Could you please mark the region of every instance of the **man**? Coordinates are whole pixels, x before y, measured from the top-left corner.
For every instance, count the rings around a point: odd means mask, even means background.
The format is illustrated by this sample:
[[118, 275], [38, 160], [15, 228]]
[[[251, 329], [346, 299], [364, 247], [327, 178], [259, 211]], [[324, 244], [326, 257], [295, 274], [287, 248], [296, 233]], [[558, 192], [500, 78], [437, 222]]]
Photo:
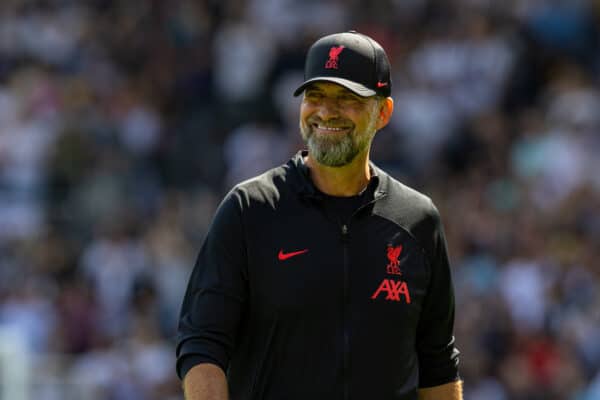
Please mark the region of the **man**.
[[365, 35], [352, 31], [323, 37], [311, 46], [306, 59], [305, 81], [294, 94], [303, 94], [299, 128], [309, 150], [300, 152], [286, 164], [234, 187], [219, 207], [192, 274], [181, 311], [177, 349], [177, 372], [184, 380], [184, 389], [187, 400], [255, 399], [260, 400], [291, 399], [462, 400], [461, 387], [457, 368], [458, 356], [453, 337], [454, 299], [445, 241], [437, 210], [427, 197], [399, 183], [369, 161], [370, 146], [376, 132], [387, 124], [393, 111], [389, 61], [381, 46]]

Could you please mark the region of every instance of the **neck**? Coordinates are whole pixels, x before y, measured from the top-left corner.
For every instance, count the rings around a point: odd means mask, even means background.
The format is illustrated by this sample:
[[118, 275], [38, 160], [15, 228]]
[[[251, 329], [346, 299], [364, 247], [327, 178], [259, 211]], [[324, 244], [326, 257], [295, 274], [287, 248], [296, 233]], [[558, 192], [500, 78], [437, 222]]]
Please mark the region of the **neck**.
[[321, 164], [308, 154], [304, 160], [311, 173], [311, 178], [316, 187], [322, 192], [331, 196], [346, 197], [357, 195], [367, 186], [371, 176], [368, 162], [369, 156], [368, 151], [356, 156], [352, 162], [342, 167], [332, 167]]

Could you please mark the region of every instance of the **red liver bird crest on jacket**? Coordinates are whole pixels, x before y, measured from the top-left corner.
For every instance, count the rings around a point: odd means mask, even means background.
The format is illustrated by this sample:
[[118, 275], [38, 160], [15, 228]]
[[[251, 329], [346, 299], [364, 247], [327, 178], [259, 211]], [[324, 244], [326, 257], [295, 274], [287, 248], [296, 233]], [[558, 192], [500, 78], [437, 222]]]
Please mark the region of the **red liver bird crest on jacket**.
[[402, 275], [401, 271], [399, 267], [400, 263], [399, 260], [402, 250], [402, 245], [394, 246], [388, 245], [387, 250], [387, 257], [389, 261], [387, 268], [387, 273], [395, 275]]

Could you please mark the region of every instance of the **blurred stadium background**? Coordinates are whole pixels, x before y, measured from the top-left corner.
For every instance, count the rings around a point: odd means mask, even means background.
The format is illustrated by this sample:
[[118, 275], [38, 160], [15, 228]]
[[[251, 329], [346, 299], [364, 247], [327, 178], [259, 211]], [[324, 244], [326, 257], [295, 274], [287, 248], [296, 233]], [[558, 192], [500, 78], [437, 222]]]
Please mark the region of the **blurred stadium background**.
[[297, 133], [297, 101], [290, 93], [302, 77], [303, 58], [308, 45], [319, 35], [353, 28], [371, 35], [383, 44], [392, 59], [396, 111], [391, 124], [376, 137], [373, 159], [401, 180], [429, 194], [442, 210], [452, 258], [457, 298], [456, 328], [467, 400], [600, 400], [600, 1], [588, 0], [245, 0], [44, 0], [2, 0], [0, 6], [0, 398], [4, 400], [146, 400], [183, 398], [174, 371], [173, 333], [187, 277], [218, 201], [233, 183], [285, 161], [302, 146]]

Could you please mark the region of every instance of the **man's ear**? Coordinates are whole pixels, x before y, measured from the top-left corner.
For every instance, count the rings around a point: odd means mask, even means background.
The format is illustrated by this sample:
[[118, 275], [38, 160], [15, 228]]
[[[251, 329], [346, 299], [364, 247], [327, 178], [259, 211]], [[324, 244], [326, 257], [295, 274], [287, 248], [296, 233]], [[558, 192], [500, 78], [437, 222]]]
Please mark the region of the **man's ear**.
[[392, 97], [387, 97], [381, 102], [380, 106], [378, 119], [377, 124], [377, 130], [381, 129], [388, 124], [394, 109], [394, 103]]

